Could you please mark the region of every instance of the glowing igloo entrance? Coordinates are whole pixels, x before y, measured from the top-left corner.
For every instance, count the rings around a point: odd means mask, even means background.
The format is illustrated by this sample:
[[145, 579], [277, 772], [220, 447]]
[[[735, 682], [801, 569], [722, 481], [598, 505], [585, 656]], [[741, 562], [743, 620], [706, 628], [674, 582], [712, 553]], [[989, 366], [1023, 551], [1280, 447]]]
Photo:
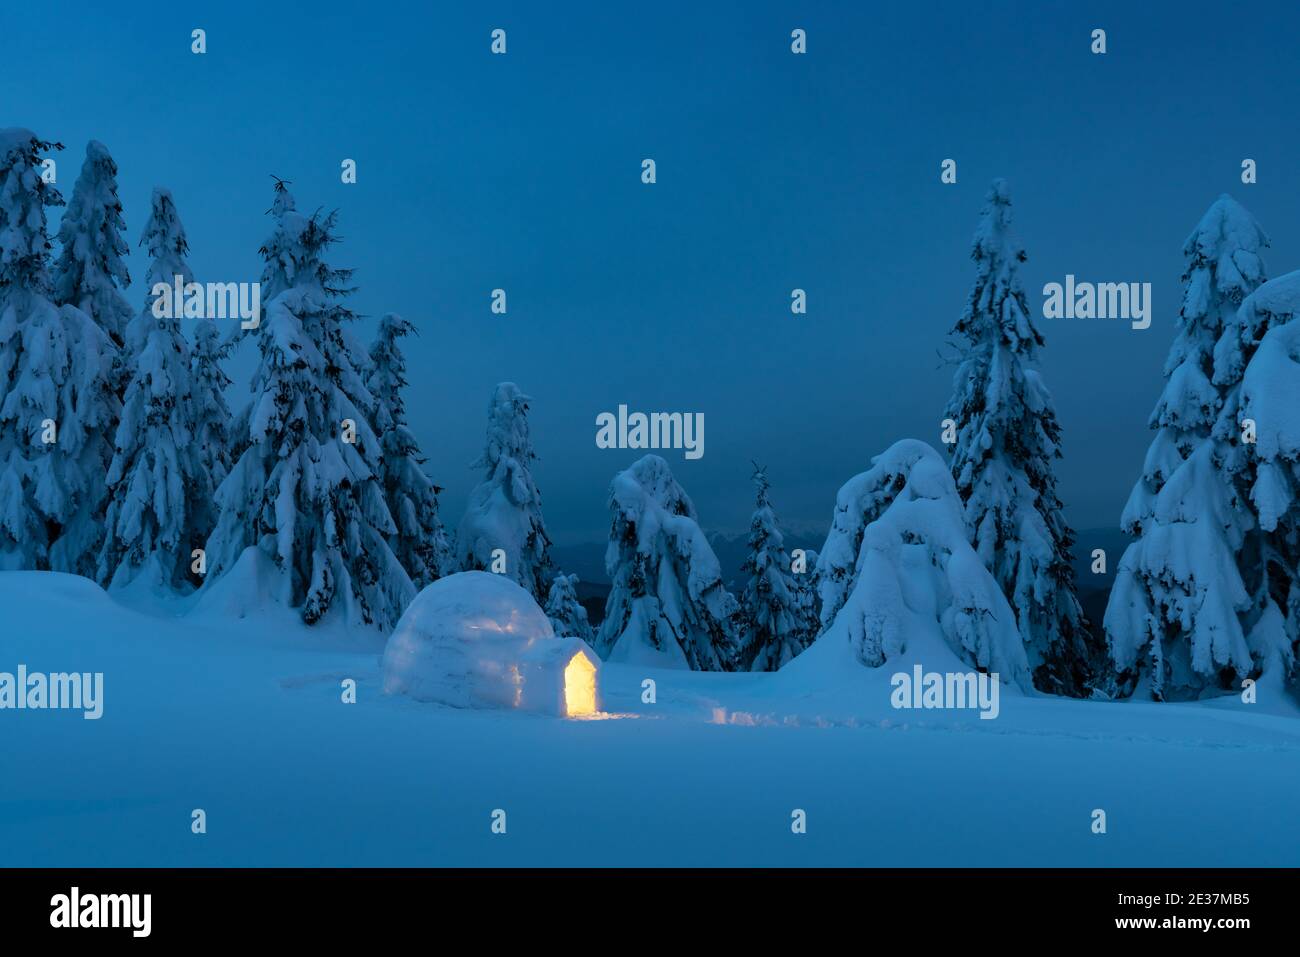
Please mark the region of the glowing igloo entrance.
[[564, 687], [566, 715], [570, 717], [593, 715], [598, 710], [596, 704], [596, 668], [583, 653], [576, 653], [564, 670]]
[[422, 590], [405, 612], [389, 640], [383, 656], [383, 684], [385, 692], [458, 707], [518, 709], [568, 717], [590, 716], [601, 712], [599, 682], [600, 660], [586, 643], [575, 636], [556, 637], [548, 619], [526, 590], [502, 576], [483, 572], [465, 572], [443, 578]]

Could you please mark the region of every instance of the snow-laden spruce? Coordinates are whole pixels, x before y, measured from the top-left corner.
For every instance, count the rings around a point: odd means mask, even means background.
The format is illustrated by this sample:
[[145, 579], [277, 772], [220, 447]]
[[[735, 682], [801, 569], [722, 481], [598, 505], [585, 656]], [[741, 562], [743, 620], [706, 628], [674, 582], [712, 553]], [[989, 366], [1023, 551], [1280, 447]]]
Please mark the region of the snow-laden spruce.
[[1250, 672], [1251, 658], [1240, 618], [1251, 603], [1235, 557], [1254, 522], [1246, 509], [1238, 504], [1233, 486], [1216, 461], [1214, 443], [1203, 442], [1165, 482], [1144, 525], [1142, 537], [1127, 548], [1117, 568], [1104, 619], [1110, 655], [1118, 675], [1141, 682], [1136, 691], [1160, 699], [1196, 698], [1204, 689], [1218, 685], [1220, 670], [1243, 674]]
[[810, 614], [812, 607], [793, 572], [792, 565], [769, 493], [770, 485], [765, 468], [756, 465], [753, 478], [756, 488], [756, 507], [751, 519], [746, 558], [742, 566], [746, 581], [740, 600], [744, 618], [744, 644], [740, 662], [754, 671], [775, 671], [794, 658], [810, 644], [817, 632], [817, 620]]
[[150, 256], [144, 308], [125, 328], [124, 363], [130, 373], [115, 441], [116, 452], [106, 476], [110, 494], [105, 526], [106, 534], [99, 558], [98, 578], [104, 584], [122, 588], [139, 578], [152, 587], [180, 588], [201, 582], [191, 571], [191, 552], [203, 546], [215, 520], [212, 505], [216, 485], [208, 469], [200, 439], [190, 352], [178, 319], [155, 316], [153, 288], [158, 282], [170, 288], [175, 275], [190, 283], [194, 278], [186, 259], [188, 244], [172, 195], [167, 189], [155, 188], [141, 243]]
[[232, 382], [221, 365], [232, 351], [233, 341], [223, 342], [216, 324], [210, 319], [200, 319], [194, 327], [194, 341], [191, 353], [192, 401], [194, 420], [193, 432], [202, 468], [210, 478], [214, 489], [220, 485], [228, 473], [236, 451], [231, 446], [231, 411], [225, 398], [225, 391]]
[[0, 129], [0, 569], [54, 569], [93, 577], [102, 527], [104, 479], [113, 450], [108, 439], [120, 409], [114, 382], [115, 345], [95, 320], [74, 305], [54, 306], [45, 208], [64, 203], [57, 189], [42, 180], [42, 154], [57, 147], [25, 129]]
[[119, 347], [124, 341], [132, 310], [119, 289], [131, 285], [125, 259], [129, 252], [122, 206], [118, 195], [117, 166], [104, 144], [93, 140], [88, 143], [84, 162], [57, 234], [62, 248], [54, 270], [54, 294], [56, 303], [76, 306], [97, 322]]
[[424, 471], [425, 457], [407, 425], [403, 392], [407, 385], [405, 358], [398, 341], [414, 331], [414, 325], [396, 314], [386, 314], [380, 321], [376, 338], [370, 349], [371, 366], [367, 384], [375, 403], [373, 426], [381, 444], [380, 482], [397, 530], [390, 540], [390, 545], [418, 590], [435, 581], [449, 569], [449, 546], [439, 514], [438, 494], [440, 490]]
[[1120, 560], [1105, 618], [1108, 646], [1115, 669], [1156, 699], [1193, 697], [1223, 684], [1223, 674], [1247, 674], [1254, 666], [1247, 632], [1256, 613], [1266, 622], [1267, 596], [1252, 605], [1251, 590], [1265, 580], [1255, 571], [1262, 557], [1243, 474], [1251, 468], [1247, 445], [1239, 441], [1241, 385], [1247, 359], [1273, 319], [1271, 309], [1288, 309], [1277, 285], [1266, 295], [1267, 307], [1253, 296], [1266, 276], [1260, 254], [1269, 241], [1252, 216], [1226, 194], [1213, 203], [1183, 246], [1187, 264], [1178, 334], [1165, 366], [1167, 384], [1150, 420], [1158, 432], [1121, 520], [1125, 530], [1139, 536]]
[[1297, 566], [1300, 561], [1300, 507], [1296, 500], [1297, 464], [1300, 459], [1300, 327], [1300, 271], [1266, 282], [1248, 296], [1224, 329], [1215, 348], [1214, 384], [1223, 391], [1223, 407], [1213, 428], [1162, 486], [1140, 539], [1128, 547], [1118, 569], [1104, 621], [1114, 667], [1138, 679], [1137, 691], [1161, 699], [1185, 699], [1239, 688], [1244, 677], [1260, 672], [1279, 684], [1293, 667], [1300, 612]]
[[[1270, 242], [1254, 218], [1229, 195], [1223, 194], [1211, 205], [1184, 244], [1185, 269], [1177, 335], [1164, 365], [1165, 387], [1150, 416], [1149, 427], [1156, 431], [1143, 465], [1143, 473], [1133, 489], [1120, 521], [1124, 530], [1140, 537], [1155, 506], [1155, 498], [1169, 477], [1210, 433], [1223, 405], [1223, 387], [1214, 385], [1214, 350], [1225, 329], [1232, 325], [1240, 303], [1266, 279], [1261, 252]], [[1237, 368], [1230, 381], [1239, 381], [1241, 370]]]
[[545, 612], [553, 627], [556, 635], [579, 637], [589, 644], [594, 645], [595, 634], [589, 622], [587, 612], [578, 599], [576, 589], [579, 579], [576, 574], [557, 574], [554, 578], [544, 607]]
[[1041, 690], [1079, 695], [1085, 688], [1094, 658], [1077, 599], [1070, 550], [1073, 539], [1056, 492], [1054, 460], [1060, 456], [1060, 432], [1051, 395], [1031, 365], [1044, 342], [1033, 322], [1018, 271], [1026, 256], [1013, 231], [1011, 202], [1005, 181], [995, 180], [987, 195], [971, 253], [978, 274], [965, 310], [953, 331], [961, 356], [953, 382], [954, 393], [943, 415], [957, 423], [951, 467], [964, 508], [971, 543], [1013, 607], [1030, 666]]
[[335, 242], [335, 214], [300, 215], [284, 184], [277, 182], [273, 237], [263, 248], [268, 257], [264, 278], [286, 285], [268, 304], [258, 333], [260, 358], [253, 382], [254, 397], [247, 418], [246, 447], [216, 493], [220, 517], [207, 546], [210, 578], [229, 572], [241, 561], [258, 562], [244, 551], [256, 549], [272, 559], [284, 578], [278, 587], [279, 599], [298, 609], [304, 622], [313, 624], [336, 607], [348, 622], [391, 629], [416, 591], [387, 539], [397, 533], [378, 478], [382, 449], [364, 414], [375, 405], [362, 379], [365, 359], [341, 326], [355, 317], [345, 303], [351, 271], [329, 266], [324, 255]]
[[614, 477], [610, 489], [609, 503], [613, 516], [605, 564], [612, 583], [603, 621], [597, 635], [597, 651], [608, 660], [710, 671], [733, 670], [739, 666], [741, 613], [737, 600], [725, 589], [719, 562], [700, 526], [694, 506], [662, 458], [651, 453]]
[[316, 282], [323, 290], [340, 292], [339, 283], [347, 281], [319, 260], [316, 264], [303, 263], [299, 254], [301, 243], [301, 216], [296, 210], [296, 201], [287, 187], [290, 182], [276, 178], [272, 207], [267, 212], [273, 219], [272, 233], [258, 250], [264, 261], [260, 282], [260, 299], [267, 304], [278, 295], [294, 286], [299, 279], [300, 270], [304, 268], [317, 272]]
[[549, 552], [550, 542], [542, 516], [540, 493], [531, 473], [531, 464], [537, 457], [530, 438], [527, 414], [531, 400], [512, 381], [497, 384], [489, 401], [485, 453], [470, 467], [485, 469], [485, 480], [472, 491], [456, 536], [457, 562], [461, 570], [484, 570], [503, 573], [529, 591], [539, 603], [545, 602], [554, 572]]
[[819, 553], [816, 549], [806, 548], [801, 562], [797, 562], [795, 568], [795, 582], [798, 589], [798, 599], [801, 616], [812, 623], [813, 637], [820, 633], [821, 609], [820, 582], [818, 573]]
[[818, 560], [823, 630], [817, 642], [848, 642], [858, 662], [874, 668], [903, 655], [911, 639], [938, 631], [950, 649], [966, 663], [1027, 689], [1030, 685], [1029, 662], [1015, 616], [999, 586], [967, 540], [963, 506], [950, 472], [935, 449], [922, 442], [905, 438], [874, 458], [870, 469], [850, 479], [838, 492], [831, 528]]

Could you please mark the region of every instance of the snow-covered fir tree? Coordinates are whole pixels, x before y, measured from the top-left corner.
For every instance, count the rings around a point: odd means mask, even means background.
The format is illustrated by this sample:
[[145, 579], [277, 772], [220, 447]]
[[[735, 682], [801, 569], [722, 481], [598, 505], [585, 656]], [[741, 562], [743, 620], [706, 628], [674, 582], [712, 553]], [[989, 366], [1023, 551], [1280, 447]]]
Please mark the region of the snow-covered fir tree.
[[449, 546], [439, 514], [438, 494], [440, 490], [426, 474], [419, 444], [407, 426], [403, 392], [407, 385], [406, 362], [398, 341], [414, 331], [412, 323], [395, 314], [386, 314], [380, 321], [376, 338], [369, 352], [371, 363], [367, 386], [375, 401], [373, 425], [381, 446], [380, 481], [397, 530], [390, 540], [390, 544], [418, 590], [438, 579], [449, 566]]
[[1139, 538], [1126, 549], [1118, 567], [1104, 622], [1112, 662], [1129, 687], [1141, 682], [1141, 692], [1159, 699], [1192, 697], [1230, 682], [1230, 675], [1249, 673], [1253, 663], [1247, 636], [1252, 607], [1262, 616], [1267, 600], [1260, 594], [1253, 603], [1248, 588], [1258, 593], [1267, 578], [1256, 573], [1262, 545], [1249, 499], [1251, 461], [1247, 446], [1239, 441], [1239, 393], [1247, 360], [1273, 319], [1255, 303], [1241, 305], [1266, 278], [1261, 255], [1269, 240], [1253, 217], [1227, 194], [1211, 205], [1183, 246], [1187, 264], [1178, 332], [1165, 365], [1166, 386], [1149, 420], [1157, 433], [1122, 517], [1122, 527]]
[[1083, 694], [1095, 658], [1076, 595], [1070, 552], [1073, 539], [1056, 492], [1054, 460], [1059, 457], [1060, 432], [1051, 395], [1031, 365], [1044, 341], [1032, 321], [1018, 270], [1027, 257], [1013, 232], [1011, 201], [1005, 181], [995, 180], [987, 195], [971, 253], [978, 275], [963, 314], [953, 331], [962, 355], [954, 378], [954, 393], [943, 415], [957, 424], [951, 464], [972, 544], [1003, 590], [1014, 612], [1038, 688], [1056, 693]]
[[1127, 548], [1118, 568], [1104, 622], [1114, 667], [1135, 681], [1137, 693], [1163, 700], [1187, 699], [1239, 689], [1242, 679], [1257, 673], [1280, 685], [1294, 666], [1300, 611], [1297, 571], [1300, 563], [1300, 507], [1297, 503], [1296, 463], [1300, 450], [1296, 397], [1300, 395], [1300, 367], [1294, 357], [1300, 326], [1300, 271], [1262, 284], [1246, 297], [1216, 342], [1213, 383], [1224, 399], [1215, 425], [1161, 487], [1139, 539]]
[[544, 609], [557, 636], [575, 636], [581, 638], [589, 644], [594, 644], [595, 634], [589, 622], [587, 612], [578, 599], [576, 589], [579, 579], [576, 574], [565, 575], [559, 573], [553, 578], [551, 587]]
[[[1257, 528], [1247, 533], [1245, 547], [1237, 553], [1250, 600], [1244, 621], [1247, 645], [1261, 681], [1275, 687], [1294, 675], [1300, 648], [1300, 270], [1263, 285], [1243, 302], [1235, 329], [1237, 348], [1224, 351], [1224, 378], [1233, 375], [1233, 358], [1245, 358], [1240, 390], [1229, 390], [1225, 406], [1232, 410], [1231, 420], [1222, 414], [1212, 436], [1222, 446], [1227, 442], [1237, 455], [1224, 457], [1240, 497], [1250, 501]], [[1241, 672], [1235, 674], [1234, 690], [1240, 687]]]
[[58, 236], [62, 248], [54, 272], [54, 293], [56, 303], [74, 305], [90, 316], [107, 332], [117, 346], [123, 344], [133, 311], [120, 291], [131, 283], [124, 257], [129, 254], [122, 204], [118, 198], [117, 166], [104, 144], [93, 140], [87, 144], [85, 160], [60, 225]]
[[527, 416], [530, 400], [513, 382], [498, 383], [489, 401], [486, 451], [471, 467], [484, 469], [487, 477], [472, 491], [456, 537], [457, 563], [461, 570], [486, 570], [507, 575], [531, 593], [540, 604], [545, 602], [554, 572], [549, 552], [550, 544], [541, 512], [541, 497], [529, 467], [536, 457], [530, 438]]
[[0, 130], [0, 509], [0, 568], [54, 569], [93, 577], [102, 527], [104, 478], [113, 451], [107, 437], [120, 411], [114, 380], [115, 345], [98, 323], [74, 305], [54, 305], [46, 208], [64, 203], [58, 191], [43, 179], [42, 153], [59, 147], [24, 129]]
[[231, 382], [222, 365], [231, 352], [231, 343], [223, 340], [215, 323], [208, 318], [197, 320], [194, 330], [194, 341], [191, 353], [191, 369], [195, 440], [204, 472], [210, 476], [214, 491], [229, 472], [234, 453], [244, 451], [231, 448], [231, 411], [225, 398], [225, 391]]
[[198, 420], [189, 346], [171, 308], [156, 308], [155, 285], [165, 286], [170, 297], [175, 276], [188, 285], [194, 278], [186, 259], [189, 245], [172, 196], [167, 189], [155, 188], [141, 243], [150, 256], [144, 308], [127, 326], [123, 354], [130, 373], [115, 441], [116, 452], [106, 476], [111, 498], [107, 510], [105, 540], [99, 556], [99, 580], [120, 588], [141, 577], [150, 585], [175, 588], [200, 582], [190, 571], [192, 550], [203, 547], [215, 519], [211, 508], [215, 487], [197, 431]]
[[1214, 348], [1244, 299], [1266, 279], [1261, 253], [1270, 241], [1253, 217], [1231, 197], [1224, 193], [1211, 205], [1184, 244], [1185, 267], [1177, 334], [1164, 366], [1165, 387], [1149, 419], [1149, 427], [1157, 432], [1144, 461], [1143, 473], [1132, 492], [1121, 519], [1124, 530], [1139, 536], [1154, 507], [1155, 497], [1176, 468], [1209, 435], [1222, 407], [1224, 389], [1214, 385]]
[[817, 569], [820, 556], [818, 550], [807, 548], [803, 550], [802, 560], [795, 559], [794, 578], [798, 591], [797, 596], [802, 616], [812, 623], [813, 636], [814, 640], [820, 631], [820, 595]]
[[741, 569], [747, 579], [740, 600], [746, 634], [740, 662], [754, 671], [776, 671], [810, 645], [817, 632], [816, 620], [811, 616], [806, 592], [797, 582], [770, 497], [770, 485], [765, 468], [756, 465], [752, 478], [756, 487], [756, 507], [752, 516], [748, 540], [748, 553]]
[[[283, 574], [279, 595], [311, 625], [337, 607], [348, 621], [390, 630], [416, 591], [387, 540], [397, 532], [378, 478], [383, 452], [365, 414], [375, 404], [363, 381], [364, 355], [358, 354], [341, 326], [355, 317], [346, 305], [351, 271], [330, 266], [324, 257], [335, 241], [335, 214], [300, 215], [284, 183], [277, 182], [273, 237], [263, 248], [267, 261], [264, 277], [283, 287], [266, 306], [259, 333], [259, 362], [253, 381], [254, 397], [247, 421], [246, 447], [216, 493], [220, 516], [207, 548], [210, 578], [230, 572], [250, 548], [261, 551]], [[257, 554], [248, 555], [250, 576], [256, 574]]]
[[694, 505], [673, 476], [665, 459], [653, 454], [644, 456], [612, 479], [609, 502], [613, 517], [605, 567], [613, 583], [595, 645], [599, 653], [610, 660], [654, 664], [712, 671], [741, 668], [741, 629], [743, 622], [739, 604], [724, 586], [719, 562], [698, 522]]
[[299, 258], [301, 216], [296, 210], [296, 201], [287, 187], [292, 184], [288, 181], [273, 177], [275, 181], [272, 206], [266, 213], [273, 218], [272, 233], [258, 250], [264, 262], [260, 283], [261, 302], [269, 304], [271, 300], [294, 285], [300, 268]]
[[110, 463], [113, 455], [119, 410], [129, 370], [120, 352], [133, 311], [120, 291], [131, 284], [124, 258], [129, 252], [122, 206], [118, 196], [117, 165], [103, 143], [93, 140], [87, 144], [85, 158], [57, 234], [61, 248], [53, 270], [55, 304], [77, 307], [107, 334], [115, 350], [108, 382], [116, 394], [112, 400], [104, 396], [95, 429], [86, 428], [87, 476], [85, 491], [78, 504], [78, 517], [60, 536], [67, 539], [54, 547], [55, 562], [63, 569], [93, 576], [98, 570], [98, 553], [105, 538], [108, 497], [105, 476], [96, 472], [94, 462], [101, 458]]
[[909, 651], [925, 654], [928, 642], [937, 637], [966, 664], [999, 676], [1002, 681], [1028, 689], [1031, 679], [1025, 645], [1010, 605], [998, 583], [969, 543], [964, 508], [951, 475], [942, 458], [927, 443], [904, 438], [873, 459], [869, 470], [852, 477], [838, 492], [830, 529], [817, 565], [823, 630], [806, 656], [827, 653], [829, 644], [846, 643], [858, 663], [877, 668]]
[[[48, 567], [49, 528], [42, 510], [35, 505], [34, 474], [28, 460], [41, 452], [42, 420], [48, 415], [57, 415], [57, 388], [53, 376], [65, 364], [58, 362], [50, 369], [48, 350], [41, 369], [24, 370], [35, 358], [24, 347], [26, 338], [37, 348], [53, 344], [62, 345], [61, 322], [49, 296], [51, 291], [48, 267], [50, 245], [46, 229], [46, 207], [63, 205], [59, 192], [41, 178], [41, 154], [57, 147], [25, 129], [0, 129], [0, 404], [0, 570]], [[30, 394], [15, 393], [15, 387], [21, 375]]]

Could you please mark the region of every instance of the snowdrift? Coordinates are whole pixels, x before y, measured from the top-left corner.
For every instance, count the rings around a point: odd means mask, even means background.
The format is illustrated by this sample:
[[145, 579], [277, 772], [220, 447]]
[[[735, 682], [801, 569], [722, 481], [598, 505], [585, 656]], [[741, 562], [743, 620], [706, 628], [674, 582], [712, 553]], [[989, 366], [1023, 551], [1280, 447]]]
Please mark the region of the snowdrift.
[[504, 576], [472, 570], [443, 578], [422, 590], [400, 619], [386, 647], [382, 660], [383, 688], [387, 694], [405, 694], [419, 701], [440, 703], [462, 708], [505, 708], [569, 717], [599, 712], [599, 659], [586, 643], [574, 636], [556, 637], [545, 613], [522, 587]]
[[949, 468], [933, 448], [917, 440], [901, 440], [873, 460], [871, 468], [849, 480], [839, 491], [831, 529], [817, 563], [823, 606], [823, 633], [810, 648], [778, 673], [788, 681], [806, 682], [833, 681], [853, 664], [902, 670], [915, 664], [937, 671], [980, 669], [1000, 676], [1001, 681], [1029, 691], [1031, 684], [1027, 661], [1013, 613], [997, 585], [967, 541], [961, 505]]
[[[845, 641], [839, 686], [814, 669], [818, 689], [810, 694], [790, 680], [817, 645], [775, 674], [659, 672], [657, 702], [642, 701], [643, 669], [606, 664], [600, 673], [607, 710], [629, 719], [586, 722], [433, 706], [379, 693], [382, 680], [374, 648], [322, 648], [319, 626], [306, 626], [288, 609], [280, 616], [183, 615], [160, 605], [148, 618], [121, 606], [89, 580], [50, 572], [0, 573], [0, 670], [104, 672], [103, 720], [42, 711], [0, 711], [0, 739], [7, 768], [40, 768], [40, 774], [0, 774], [0, 867], [206, 867], [579, 866], [955, 866], [1295, 866], [1300, 840], [1294, 785], [1300, 777], [1300, 722], [1281, 697], [1262, 694], [1256, 706], [1231, 697], [1196, 703], [1102, 702], [1019, 696], [1003, 685], [1000, 716], [993, 722], [968, 711], [895, 711], [889, 703], [889, 667], [863, 668]], [[221, 816], [221, 840], [196, 840], [186, 824], [197, 795]], [[1102, 839], [1088, 830], [1087, 809], [1100, 806], [1123, 825]], [[779, 823], [796, 806], [816, 815], [805, 842]], [[486, 808], [510, 811], [511, 839], [489, 833]], [[1188, 840], [1219, 820], [1232, 822], [1231, 840]], [[687, 828], [703, 796], [726, 812]], [[908, 642], [907, 653], [942, 671], [923, 638]], [[355, 705], [339, 701], [344, 677], [358, 681]], [[726, 727], [709, 722], [709, 704], [725, 708]], [[647, 774], [667, 783], [647, 788]]]
[[194, 607], [197, 614], [240, 619], [265, 614], [272, 609], [292, 611], [292, 595], [288, 575], [276, 565], [274, 558], [257, 546], [250, 546], [244, 549], [230, 570], [216, 577], [210, 577], [198, 593]]

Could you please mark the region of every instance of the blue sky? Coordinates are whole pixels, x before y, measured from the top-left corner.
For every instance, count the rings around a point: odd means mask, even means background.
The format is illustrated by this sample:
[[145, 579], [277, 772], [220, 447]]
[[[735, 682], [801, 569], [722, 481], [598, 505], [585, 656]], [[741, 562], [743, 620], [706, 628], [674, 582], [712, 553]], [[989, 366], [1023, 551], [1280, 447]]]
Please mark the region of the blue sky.
[[[936, 438], [952, 375], [937, 355], [972, 283], [969, 242], [989, 179], [1009, 180], [1029, 261], [1022, 272], [1035, 310], [1043, 283], [1065, 279], [1152, 282], [1155, 314], [1150, 330], [1099, 320], [1038, 320], [1048, 343], [1040, 364], [1065, 432], [1060, 489], [1075, 527], [1114, 526], [1140, 466], [1178, 307], [1182, 242], [1205, 208], [1224, 190], [1242, 200], [1272, 236], [1269, 276], [1300, 268], [1300, 136], [1294, 118], [1296, 7], [1265, 2], [1238, 16], [1213, 3], [806, 4], [802, 3], [314, 3], [310, 14], [269, 3], [133, 3], [128, 14], [86, 1], [27, 7], [0, 32], [0, 120], [62, 141], [59, 184], [69, 194], [88, 139], [103, 140], [117, 159], [131, 243], [136, 244], [154, 184], [172, 188], [192, 245], [191, 263], [200, 281], [255, 281], [274, 174], [290, 179], [301, 208], [338, 208], [343, 239], [333, 261], [357, 268], [358, 337], [368, 341], [377, 315], [396, 310], [416, 322], [409, 409], [454, 528], [476, 475], [467, 467], [481, 449], [486, 402], [495, 382], [512, 379], [533, 396], [537, 473], [553, 538], [566, 544], [604, 537], [608, 478], [640, 453], [596, 448], [596, 414], [617, 409], [704, 412], [707, 453], [697, 462], [666, 454], [709, 528], [742, 530], [751, 509], [750, 458], [767, 463], [777, 507], [791, 525], [826, 526], [838, 487], [898, 437]], [[233, 402], [244, 402], [254, 349], [250, 342], [235, 363]], [[145, 260], [135, 252], [130, 302], [142, 303]], [[792, 288], [808, 290], [808, 315], [789, 313]], [[1089, 53], [1092, 28], [1107, 29], [1109, 53]], [[808, 54], [790, 54], [792, 28], [808, 30]], [[507, 29], [508, 54], [491, 56], [489, 33]], [[958, 160], [958, 184], [940, 184], [940, 161]], [[1258, 160], [1259, 183], [1241, 185], [1240, 162]], [[494, 287], [508, 291], [508, 315], [489, 312]], [[342, 159], [358, 161], [358, 183], [340, 183]], [[207, 30], [208, 53], [189, 52], [194, 27]], [[644, 157], [657, 160], [658, 183], [640, 183]]]

